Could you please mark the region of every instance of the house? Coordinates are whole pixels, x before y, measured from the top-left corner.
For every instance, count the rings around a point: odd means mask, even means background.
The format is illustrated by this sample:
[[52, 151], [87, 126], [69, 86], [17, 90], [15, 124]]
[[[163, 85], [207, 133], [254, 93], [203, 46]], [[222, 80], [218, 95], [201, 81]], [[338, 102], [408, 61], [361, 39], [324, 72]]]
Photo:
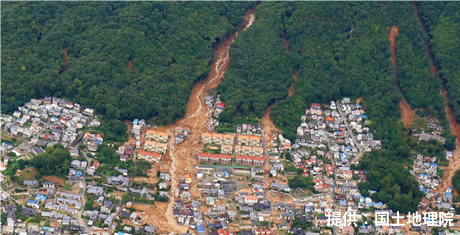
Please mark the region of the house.
[[231, 134], [224, 134], [222, 135], [223, 143], [224, 144], [229, 145], [233, 145], [235, 141], [235, 136]]
[[90, 168], [95, 170], [99, 167], [100, 163], [97, 161], [95, 161]]
[[149, 152], [144, 150], [140, 150], [138, 153], [137, 157], [138, 159], [142, 159], [151, 162], [159, 162], [161, 159], [161, 154], [153, 152]]
[[34, 155], [38, 155], [38, 154], [46, 152], [40, 147], [33, 147], [31, 151]]
[[125, 188], [129, 186], [129, 178], [121, 175], [117, 176], [108, 176], [107, 179], [107, 183], [112, 184], [116, 186], [122, 186], [120, 187]]
[[202, 142], [205, 144], [211, 144], [212, 140], [212, 133], [202, 133], [201, 136]]
[[343, 177], [346, 179], [350, 179], [354, 176], [353, 175], [351, 170], [347, 170], [343, 172]]
[[233, 150], [232, 145], [226, 144], [225, 144], [221, 146], [221, 153], [226, 154], [232, 154], [233, 152]]
[[3, 206], [3, 208], [2, 209], [5, 214], [7, 214], [9, 212], [16, 212], [17, 210], [17, 204], [13, 203], [11, 204], [10, 204]]
[[442, 131], [443, 129], [444, 128], [440, 125], [434, 122], [428, 122], [427, 126], [429, 127], [427, 128], [431, 128], [437, 131]]
[[154, 139], [152, 140], [158, 141], [163, 143], [167, 142], [168, 138], [168, 134], [164, 132], [162, 132], [151, 130], [147, 130], [146, 135], [146, 139]]
[[419, 140], [428, 141], [432, 139], [439, 141], [444, 144], [445, 144], [446, 138], [443, 137], [438, 135], [433, 135], [423, 132], [419, 134], [416, 134], [414, 135], [419, 136]]
[[21, 215], [22, 214], [28, 217], [35, 217], [38, 213], [38, 211], [34, 209], [26, 207], [23, 207], [21, 211]]
[[314, 220], [314, 224], [318, 227], [322, 226], [326, 226], [328, 221], [328, 217], [324, 216], [316, 216]]
[[245, 196], [244, 198], [244, 202], [248, 204], [256, 204], [258, 202], [259, 198], [256, 196]]
[[39, 181], [37, 180], [24, 180], [23, 183], [24, 186], [29, 187], [38, 187], [39, 185]]
[[190, 174], [186, 174], [184, 175], [185, 179], [185, 182], [188, 184], [192, 183], [192, 178]]
[[42, 185], [42, 187], [47, 189], [50, 188], [54, 189], [56, 185], [56, 183], [48, 181], [45, 181]]
[[37, 208], [38, 209], [39, 207], [39, 205], [38, 201], [30, 199], [28, 199], [26, 203], [26, 205], [33, 208]]

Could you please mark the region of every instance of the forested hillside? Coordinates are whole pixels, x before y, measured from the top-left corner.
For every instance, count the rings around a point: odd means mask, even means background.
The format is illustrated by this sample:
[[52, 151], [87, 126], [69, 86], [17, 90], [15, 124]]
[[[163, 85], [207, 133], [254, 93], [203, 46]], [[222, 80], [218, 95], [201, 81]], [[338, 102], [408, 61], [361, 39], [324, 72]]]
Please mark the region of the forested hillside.
[[422, 21], [429, 30], [430, 36], [431, 36], [432, 52], [436, 66], [440, 71], [440, 75], [444, 82], [447, 90], [449, 100], [449, 104], [453, 110], [454, 116], [457, 122], [460, 122], [460, 69], [459, 65], [460, 61], [460, 47], [458, 40], [460, 37], [460, 2], [451, 2], [433, 3], [419, 2], [419, 11]]
[[[354, 98], [362, 97], [363, 106], [372, 121], [371, 127], [377, 139], [381, 139], [385, 150], [366, 155], [358, 167], [368, 171], [369, 184], [361, 184], [360, 188], [365, 190], [378, 190], [378, 194], [373, 195], [374, 199], [390, 204], [390, 208], [402, 211], [414, 211], [423, 194], [418, 188], [418, 182], [402, 166], [411, 154], [411, 148], [404, 132], [404, 127], [398, 119], [402, 116], [398, 105], [404, 95], [412, 108], [423, 108], [424, 114], [444, 120], [444, 101], [440, 93], [442, 83], [431, 73], [425, 43], [428, 39], [420, 25], [410, 2], [361, 2], [357, 3], [343, 2], [337, 3], [313, 2], [283, 3], [263, 2], [257, 8], [257, 20], [252, 28], [234, 43], [235, 47], [243, 46], [251, 50], [250, 54], [258, 54], [260, 64], [248, 63], [249, 56], [241, 57], [237, 51], [232, 52], [232, 64], [226, 74], [226, 79], [242, 71], [244, 67], [232, 65], [245, 62], [248, 70], [256, 70], [258, 66], [264, 67], [280, 59], [269, 55], [283, 49], [279, 46], [269, 50], [257, 44], [268, 40], [282, 44], [283, 28], [291, 45], [291, 51], [287, 56], [289, 63], [289, 69], [299, 69], [299, 76], [295, 83], [295, 95], [285, 98], [276, 97], [280, 102], [273, 106], [271, 115], [276, 126], [283, 130], [287, 138], [294, 139], [299, 119], [306, 106], [313, 102], [325, 103], [347, 96]], [[278, 62], [276, 67], [271, 66], [272, 71], [264, 74], [278, 77], [260, 76], [252, 79], [259, 81], [259, 86], [267, 87], [276, 79], [286, 87], [293, 73], [283, 76], [273, 72], [286, 64]], [[399, 35], [396, 40], [397, 56], [397, 77], [392, 64], [388, 32], [393, 25], [399, 28]], [[227, 93], [229, 83], [222, 83], [220, 89], [223, 97], [232, 95]], [[262, 105], [266, 107], [274, 100], [266, 100]], [[244, 110], [232, 109], [234, 116]], [[257, 32], [257, 28], [265, 28], [265, 32]], [[246, 39], [250, 35], [258, 40]], [[429, 146], [428, 151], [439, 148]], [[273, 10], [276, 14], [264, 14]], [[269, 35], [276, 38], [263, 38]], [[416, 153], [422, 149], [413, 149]], [[285, 88], [284, 97], [288, 96]], [[435, 155], [440, 153], [428, 152]], [[256, 111], [257, 116], [262, 114]]]
[[[187, 100], [194, 83], [206, 77], [209, 72], [209, 65], [212, 61], [214, 47], [227, 35], [235, 31], [244, 20], [245, 13], [255, 3], [245, 2], [21, 2], [17, 3], [7, 2], [2, 5], [2, 112], [10, 112], [31, 98], [50, 96], [64, 97], [87, 106], [92, 106], [109, 118], [127, 119], [157, 117], [164, 123], [170, 123], [184, 115]], [[64, 63], [65, 49], [68, 53], [67, 64]], [[128, 66], [132, 60], [132, 70]]]
[[257, 7], [257, 20], [250, 29], [241, 33], [235, 40], [230, 50], [232, 61], [221, 84], [217, 88], [222, 95], [221, 98], [226, 104], [225, 110], [221, 115], [221, 120], [229, 123], [233, 115], [238, 113], [247, 114], [254, 111], [260, 118], [266, 109], [268, 104], [277, 100], [283, 99], [287, 95], [293, 72], [289, 62], [288, 55], [284, 46], [284, 42], [282, 36], [283, 27], [281, 18], [275, 16], [279, 16], [280, 9], [269, 8], [267, 4], [262, 4]]

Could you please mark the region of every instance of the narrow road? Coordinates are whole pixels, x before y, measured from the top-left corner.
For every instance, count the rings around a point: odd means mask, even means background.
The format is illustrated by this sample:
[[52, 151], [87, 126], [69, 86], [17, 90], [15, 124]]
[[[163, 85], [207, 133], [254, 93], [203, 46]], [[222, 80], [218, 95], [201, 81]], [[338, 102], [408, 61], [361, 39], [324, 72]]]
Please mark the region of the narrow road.
[[359, 153], [355, 156], [351, 158], [351, 160], [349, 164], [351, 165], [356, 161], [360, 159], [363, 154], [363, 150], [362, 147], [357, 140], [355, 135], [351, 128], [350, 127], [344, 112], [342, 109], [341, 101], [339, 100], [336, 101], [337, 107], [337, 109], [342, 118], [343, 119], [349, 133], [355, 145], [359, 149]]
[[[85, 195], [87, 186], [86, 181], [84, 176], [81, 180], [83, 185], [83, 189], [82, 200], [81, 202], [82, 206], [80, 210], [78, 211], [77, 216], [78, 221], [79, 225], [84, 226], [86, 231], [90, 233], [90, 229], [87, 224], [83, 221], [82, 217], [82, 213], [85, 207], [86, 200]], [[86, 152], [80, 150], [80, 153], [86, 158], [88, 162], [87, 167], [85, 170], [89, 169], [91, 161], [90, 160], [86, 153]]]

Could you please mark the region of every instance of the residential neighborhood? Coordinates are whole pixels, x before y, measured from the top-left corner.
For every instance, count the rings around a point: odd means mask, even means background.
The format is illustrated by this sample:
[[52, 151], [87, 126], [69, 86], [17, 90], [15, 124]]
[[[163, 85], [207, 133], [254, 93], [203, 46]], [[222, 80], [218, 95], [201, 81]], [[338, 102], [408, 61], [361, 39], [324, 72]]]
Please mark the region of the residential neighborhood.
[[[130, 142], [122, 143], [105, 143], [103, 134], [95, 129], [101, 124], [93, 110], [87, 107], [80, 113], [80, 106], [57, 98], [46, 97], [41, 100], [32, 100], [9, 117], [3, 115], [4, 129], [16, 141], [2, 142], [2, 171], [8, 170], [8, 165], [23, 159], [30, 159], [59, 143], [68, 151], [71, 159], [66, 177], [24, 179], [17, 184], [10, 182], [2, 191], [2, 211], [6, 217], [3, 234], [161, 234], [165, 232], [163, 223], [173, 223], [188, 230], [190, 234], [333, 234], [353, 234], [356, 229], [351, 226], [328, 226], [328, 216], [337, 211], [350, 213], [365, 214], [370, 218], [377, 210], [394, 214], [385, 203], [373, 199], [378, 191], [360, 189], [360, 185], [368, 180], [367, 170], [356, 168], [365, 153], [382, 150], [382, 144], [369, 129], [370, 120], [359, 102], [353, 103], [348, 97], [325, 104], [311, 103], [300, 117], [295, 140], [288, 139], [280, 132], [267, 134], [262, 125], [236, 124], [233, 132], [220, 133], [211, 128], [199, 134], [195, 142], [195, 153], [189, 156], [194, 165], [179, 175], [168, 167], [175, 147], [186, 144], [191, 135], [189, 126], [177, 126], [170, 130], [161, 129], [147, 124], [144, 119], [136, 119], [129, 123]], [[414, 163], [410, 171], [418, 181], [425, 197], [418, 207], [426, 210], [430, 205], [439, 210], [455, 212], [453, 201], [453, 188], [449, 186], [442, 192], [437, 191], [441, 185], [443, 170], [437, 165], [453, 156], [452, 152], [446, 151], [444, 159], [418, 154], [413, 156]], [[396, 226], [389, 227], [364, 224], [357, 228], [360, 234], [402, 234], [405, 228]], [[209, 126], [219, 126], [215, 119], [224, 109], [225, 105], [217, 98], [206, 96], [206, 105], [210, 109]], [[165, 221], [155, 220], [159, 215], [145, 209], [151, 206], [164, 208]], [[433, 122], [428, 124], [426, 131], [435, 136], [443, 127]], [[14, 177], [23, 177], [32, 167], [17, 171]], [[110, 150], [113, 155], [111, 163], [103, 159]], [[11, 176], [2, 175], [3, 183]]]

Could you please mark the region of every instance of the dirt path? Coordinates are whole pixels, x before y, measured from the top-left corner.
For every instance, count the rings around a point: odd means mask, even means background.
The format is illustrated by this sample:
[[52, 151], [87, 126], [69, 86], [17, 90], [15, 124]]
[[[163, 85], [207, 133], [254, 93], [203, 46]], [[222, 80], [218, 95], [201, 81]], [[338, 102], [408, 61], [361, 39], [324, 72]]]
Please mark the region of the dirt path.
[[262, 121], [262, 129], [264, 130], [265, 138], [265, 142], [267, 143], [266, 147], [271, 146], [270, 144], [271, 136], [276, 133], [281, 133], [281, 130], [280, 130], [274, 125], [272, 120], [270, 116], [271, 109], [271, 105], [270, 107], [268, 107], [263, 116]]
[[390, 31], [388, 37], [389, 37], [391, 54], [392, 54], [391, 58], [393, 63], [394, 69], [394, 74], [397, 75], [397, 65], [396, 48], [396, 36], [399, 35], [398, 28], [395, 26], [393, 26]]
[[299, 73], [299, 70], [297, 69], [294, 70], [293, 80], [290, 86], [288, 93], [288, 97], [290, 97], [294, 95], [295, 91], [295, 82], [298, 77]]
[[415, 111], [411, 109], [405, 98], [404, 98], [400, 101], [399, 106], [401, 110], [402, 117], [401, 119], [403, 122], [405, 127], [409, 127], [412, 123], [415, 113]]
[[[197, 165], [195, 156], [202, 148], [200, 141], [200, 134], [205, 131], [204, 127], [212, 116], [204, 105], [204, 100], [208, 90], [215, 88], [221, 81], [230, 62], [229, 48], [231, 44], [239, 33], [249, 28], [255, 20], [255, 9], [252, 9], [247, 12], [244, 24], [237, 32], [224, 40], [218, 47], [216, 51], [216, 58], [211, 67], [211, 71], [207, 78], [195, 85], [189, 98], [185, 117], [175, 124], [168, 126], [168, 132], [172, 132], [173, 128], [177, 126], [188, 126], [191, 134], [187, 140], [178, 145], [170, 144], [168, 154], [164, 155], [170, 159], [169, 171], [171, 175], [171, 192], [174, 193], [174, 189], [176, 189], [179, 182], [179, 178], [186, 173], [190, 173], [193, 177], [196, 171], [195, 166]], [[178, 225], [176, 220], [173, 216], [173, 208], [175, 195], [171, 195], [170, 201], [164, 214], [166, 219], [167, 225], [170, 229], [169, 232], [185, 233], [188, 229], [187, 227]], [[201, 196], [196, 188], [196, 183], [194, 178], [190, 187], [193, 200]]]
[[[390, 43], [391, 59], [393, 64], [394, 70], [394, 75], [397, 76], [398, 66], [397, 68], [396, 42], [396, 38], [399, 34], [399, 32], [398, 27], [394, 26], [393, 26], [390, 31], [388, 35], [388, 36]], [[403, 121], [405, 127], [409, 127], [412, 123], [415, 113], [415, 111], [411, 109], [410, 105], [407, 102], [404, 97], [403, 97], [399, 104], [399, 106], [401, 110], [401, 121]]]
[[[66, 51], [65, 52], [64, 59], [63, 58], [64, 64], [68, 64], [67, 63], [69, 56], [69, 54], [66, 48], [62, 50]], [[63, 72], [67, 71], [67, 67], [64, 65], [62, 68], [62, 70]]]
[[290, 53], [291, 52], [291, 48], [289, 42], [287, 38], [287, 35], [286, 30], [283, 30], [283, 38], [285, 43], [284, 43], [286, 50], [286, 51]]
[[133, 70], [133, 59], [129, 59], [129, 63], [128, 66], [130, 70]]

